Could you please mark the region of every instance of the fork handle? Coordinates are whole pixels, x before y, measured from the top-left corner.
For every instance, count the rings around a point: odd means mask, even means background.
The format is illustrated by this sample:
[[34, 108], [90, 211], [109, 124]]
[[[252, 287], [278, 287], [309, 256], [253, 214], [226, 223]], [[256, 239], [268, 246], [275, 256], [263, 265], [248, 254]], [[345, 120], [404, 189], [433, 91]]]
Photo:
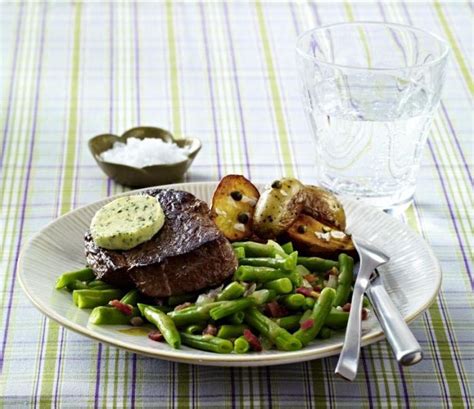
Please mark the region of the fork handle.
[[383, 329], [386, 337], [392, 348], [397, 361], [401, 364], [406, 366], [418, 363], [423, 357], [422, 349], [412, 332], [398, 310], [393, 303], [390, 297], [382, 284], [374, 284], [368, 286], [368, 288], [366, 292], [372, 304], [379, 322]]

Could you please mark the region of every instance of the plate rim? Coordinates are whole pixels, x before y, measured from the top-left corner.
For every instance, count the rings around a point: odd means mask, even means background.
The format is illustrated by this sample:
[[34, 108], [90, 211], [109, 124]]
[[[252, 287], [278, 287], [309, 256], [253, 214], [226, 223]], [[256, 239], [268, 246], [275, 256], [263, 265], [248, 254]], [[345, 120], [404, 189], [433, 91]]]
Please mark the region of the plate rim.
[[[342, 342], [328, 346], [322, 346], [316, 351], [304, 348], [298, 351], [280, 351], [272, 355], [247, 354], [243, 355], [235, 354], [224, 354], [204, 355], [197, 357], [190, 357], [179, 350], [164, 350], [140, 346], [135, 347], [126, 341], [122, 341], [107, 335], [100, 334], [57, 313], [45, 303], [38, 302], [23, 280], [24, 271], [23, 262], [26, 252], [38, 237], [53, 224], [95, 203], [156, 188], [167, 189], [179, 189], [180, 187], [184, 190], [189, 186], [217, 186], [218, 181], [208, 181], [204, 182], [187, 182], [168, 185], [162, 185], [118, 193], [76, 208], [52, 220], [31, 236], [21, 249], [17, 264], [18, 280], [22, 289], [32, 304], [43, 314], [65, 328], [104, 344], [120, 348], [137, 354], [170, 361], [192, 364], [215, 366], [266, 366], [300, 362], [306, 360], [319, 359], [338, 354], [342, 348]], [[440, 264], [431, 247], [426, 241], [423, 236], [419, 235], [419, 239], [423, 241], [429, 257], [438, 272], [435, 290], [418, 309], [404, 318], [407, 323], [412, 322], [432, 305], [438, 296], [442, 281], [442, 272]], [[361, 346], [370, 345], [385, 338], [382, 328], [361, 336]], [[375, 209], [371, 206], [346, 197], [344, 197], [344, 201], [355, 202], [362, 206]]]

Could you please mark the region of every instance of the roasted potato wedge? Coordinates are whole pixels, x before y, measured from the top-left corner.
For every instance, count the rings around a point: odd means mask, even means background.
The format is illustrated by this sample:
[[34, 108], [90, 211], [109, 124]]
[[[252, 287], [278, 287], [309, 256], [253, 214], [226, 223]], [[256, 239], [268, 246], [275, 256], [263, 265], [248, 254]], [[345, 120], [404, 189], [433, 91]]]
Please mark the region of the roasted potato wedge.
[[283, 178], [273, 182], [270, 188], [264, 191], [260, 197], [255, 208], [254, 223], [254, 232], [259, 236], [263, 238], [275, 238], [285, 232], [296, 219], [303, 209], [303, 205], [299, 193], [303, 190], [304, 185], [296, 179], [290, 178]]
[[288, 230], [286, 235], [293, 243], [296, 249], [308, 255], [323, 256], [331, 258], [337, 257], [340, 252], [343, 252], [351, 254], [355, 253], [355, 249], [351, 237], [343, 232], [335, 229], [316, 220], [310, 216], [301, 213], [294, 223]]
[[331, 226], [339, 230], [344, 231], [346, 227], [346, 219], [344, 210], [342, 205], [335, 195], [325, 189], [316, 186], [306, 185], [302, 191], [298, 193], [302, 198], [300, 199], [304, 206], [301, 212], [313, 217], [315, 219], [320, 221], [324, 224]]
[[253, 219], [255, 207], [260, 195], [256, 187], [247, 179], [240, 175], [227, 175], [221, 180], [214, 193], [212, 200], [211, 217], [217, 226], [230, 241], [242, 240], [250, 237], [252, 234]]

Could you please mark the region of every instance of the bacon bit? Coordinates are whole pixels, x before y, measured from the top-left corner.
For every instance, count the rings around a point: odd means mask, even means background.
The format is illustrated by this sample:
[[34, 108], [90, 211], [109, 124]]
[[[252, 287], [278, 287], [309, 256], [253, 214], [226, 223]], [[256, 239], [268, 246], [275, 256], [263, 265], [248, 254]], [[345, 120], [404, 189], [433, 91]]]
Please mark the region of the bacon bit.
[[204, 329], [202, 332], [203, 335], [209, 335], [216, 336], [218, 331], [216, 326], [211, 324], [208, 324]]
[[257, 351], [258, 352], [262, 351], [262, 346], [260, 341], [249, 329], [245, 329], [243, 333], [243, 335], [245, 338], [249, 343], [253, 350]]
[[289, 313], [287, 309], [279, 304], [275, 301], [271, 301], [273, 302], [268, 303], [265, 305], [265, 309], [269, 316], [276, 318], [282, 317], [288, 315]]
[[304, 280], [305, 279], [310, 283], [314, 283], [312, 282], [316, 281], [316, 276], [312, 274], [308, 274], [304, 276]]
[[370, 311], [365, 308], [363, 308], [361, 312], [361, 319], [363, 320], [367, 320], [368, 318], [369, 312]]
[[351, 303], [346, 303], [342, 308], [342, 310], [346, 312], [350, 312], [351, 308]]
[[303, 295], [307, 297], [311, 297], [312, 296], [311, 294], [313, 291], [307, 288], [301, 287], [300, 287], [296, 289], [295, 292]]
[[192, 305], [192, 303], [190, 302], [185, 302], [185, 303], [178, 305], [173, 309], [176, 311], [178, 311], [186, 308]]
[[304, 321], [300, 324], [300, 328], [303, 330], [306, 330], [314, 326], [314, 320], [312, 319], [308, 319]]
[[320, 285], [316, 285], [314, 288], [314, 291], [318, 293], [320, 293], [322, 291], [322, 287]]
[[160, 331], [154, 330], [156, 331], [152, 331], [148, 334], [148, 338], [154, 341], [159, 342], [163, 341], [164, 338]]
[[116, 299], [114, 300], [109, 301], [109, 305], [113, 307], [123, 313], [124, 315], [131, 316], [133, 312], [133, 308], [131, 305], [123, 303]]

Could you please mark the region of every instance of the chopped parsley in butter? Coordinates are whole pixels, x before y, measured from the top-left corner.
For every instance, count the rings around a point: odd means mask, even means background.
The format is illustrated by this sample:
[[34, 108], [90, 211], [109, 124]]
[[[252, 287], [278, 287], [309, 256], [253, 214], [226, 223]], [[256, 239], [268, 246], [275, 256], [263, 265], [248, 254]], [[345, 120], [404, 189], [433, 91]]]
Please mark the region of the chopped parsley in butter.
[[154, 197], [145, 195], [133, 195], [119, 198], [102, 207], [95, 215], [92, 220], [90, 228], [91, 234], [94, 241], [99, 247], [112, 250], [128, 250], [137, 246], [140, 244], [149, 240], [160, 230], [164, 223], [165, 217], [162, 209], [158, 201]]

